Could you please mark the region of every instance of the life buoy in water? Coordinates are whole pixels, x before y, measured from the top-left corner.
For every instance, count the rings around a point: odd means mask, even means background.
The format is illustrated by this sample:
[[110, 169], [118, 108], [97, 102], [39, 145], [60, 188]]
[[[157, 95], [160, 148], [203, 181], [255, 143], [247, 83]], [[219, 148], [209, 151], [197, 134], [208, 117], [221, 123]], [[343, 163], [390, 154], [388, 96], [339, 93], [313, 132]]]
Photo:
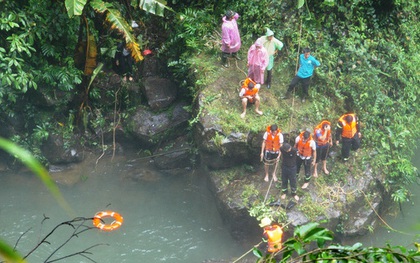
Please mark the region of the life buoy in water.
[[[93, 218], [93, 225], [98, 228], [105, 231], [112, 231], [119, 228], [122, 225], [123, 221], [123, 217], [119, 214], [115, 212], [111, 211], [102, 211], [97, 213], [96, 213], [94, 217]], [[107, 218], [110, 217], [114, 218], [114, 221], [110, 224], [106, 224], [104, 223], [103, 218]]]

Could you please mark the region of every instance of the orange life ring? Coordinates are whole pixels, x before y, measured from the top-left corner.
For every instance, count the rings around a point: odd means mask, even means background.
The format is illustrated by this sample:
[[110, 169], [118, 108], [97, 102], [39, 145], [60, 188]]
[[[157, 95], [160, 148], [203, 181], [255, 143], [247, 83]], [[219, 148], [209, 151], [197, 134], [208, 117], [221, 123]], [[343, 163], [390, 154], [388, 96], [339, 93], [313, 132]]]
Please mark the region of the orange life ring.
[[[96, 213], [94, 217], [93, 218], [93, 225], [98, 228], [105, 231], [112, 231], [119, 228], [122, 225], [123, 221], [123, 217], [119, 214], [115, 212], [111, 211], [102, 211], [97, 213]], [[115, 220], [110, 224], [105, 224], [102, 219], [108, 217], [113, 217]]]

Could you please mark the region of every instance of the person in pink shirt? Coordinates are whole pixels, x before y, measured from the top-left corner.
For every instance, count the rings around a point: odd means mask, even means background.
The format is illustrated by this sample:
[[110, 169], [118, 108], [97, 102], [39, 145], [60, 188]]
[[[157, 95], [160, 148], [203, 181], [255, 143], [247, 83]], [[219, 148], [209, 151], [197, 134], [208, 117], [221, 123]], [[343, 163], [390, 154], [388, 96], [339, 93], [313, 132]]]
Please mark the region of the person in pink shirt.
[[241, 39], [236, 20], [239, 18], [239, 14], [230, 10], [228, 10], [225, 15], [222, 19], [223, 23], [222, 24], [222, 44], [221, 48], [222, 54], [222, 63], [224, 67], [228, 68], [227, 59], [230, 55], [234, 57], [238, 60], [240, 60], [237, 54], [241, 46]]
[[263, 45], [257, 40], [250, 48], [248, 51], [248, 65], [247, 63], [248, 71], [248, 77], [252, 79], [257, 83], [260, 84], [264, 84], [264, 72], [269, 62], [269, 57], [267, 51]]

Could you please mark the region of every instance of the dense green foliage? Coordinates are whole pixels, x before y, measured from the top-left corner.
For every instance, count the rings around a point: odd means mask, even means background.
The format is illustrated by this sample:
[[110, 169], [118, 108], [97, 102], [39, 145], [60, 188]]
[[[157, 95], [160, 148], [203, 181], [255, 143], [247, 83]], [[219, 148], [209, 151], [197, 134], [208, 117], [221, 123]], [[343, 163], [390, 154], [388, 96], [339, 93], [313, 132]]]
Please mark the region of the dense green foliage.
[[[415, 249], [408, 249], [402, 246], [394, 247], [388, 246], [381, 248], [370, 247], [364, 248], [359, 242], [352, 246], [332, 245], [326, 245], [332, 240], [333, 236], [331, 232], [324, 228], [320, 227], [318, 223], [310, 223], [296, 228], [294, 232], [294, 236], [285, 241], [281, 250], [272, 254], [263, 254], [259, 249], [254, 249], [254, 253], [258, 258], [257, 262], [262, 263], [289, 262], [293, 259], [293, 262], [340, 262], [344, 263], [367, 262], [417, 262], [420, 258], [420, 251]], [[276, 260], [277, 255], [282, 255], [280, 261]]]
[[[309, 46], [322, 64], [313, 80], [313, 85], [318, 89], [311, 94], [318, 99], [315, 103], [317, 111], [309, 113], [310, 117], [322, 117], [328, 112], [355, 111], [362, 121], [364, 147], [371, 150], [370, 163], [378, 174], [384, 174], [383, 183], [395, 201], [405, 201], [409, 196], [407, 186], [415, 180], [417, 172], [410, 162], [413, 152], [414, 142], [417, 138], [416, 128], [420, 125], [419, 89], [420, 79], [418, 68], [420, 64], [419, 47], [416, 42], [420, 37], [419, 4], [414, 0], [354, 0], [294, 1], [247, 0], [229, 1], [191, 0], [181, 1], [171, 0], [166, 4], [175, 12], [168, 12], [164, 18], [158, 19], [139, 9], [162, 15], [165, 8], [157, 1], [133, 1], [133, 6], [127, 5], [127, 1], [110, 1], [106, 7], [116, 7], [127, 20], [133, 17], [145, 24], [137, 42], [145, 41], [147, 28], [155, 29], [150, 35], [165, 32], [160, 43], [154, 43], [159, 56], [167, 60], [173, 76], [178, 82], [186, 97], [194, 99], [215, 72], [215, 66], [208, 62], [216, 61], [219, 55], [220, 29], [220, 18], [228, 7], [241, 14], [240, 28], [245, 47], [265, 32], [265, 27], [270, 27], [285, 44], [281, 54], [282, 62], [279, 68], [285, 76], [292, 76], [296, 68], [296, 55], [304, 46]], [[116, 91], [99, 92], [96, 88], [89, 88], [89, 79], [75, 62], [74, 55], [78, 43], [81, 24], [88, 23], [98, 44], [99, 60], [109, 66], [119, 35], [109, 27], [105, 27], [106, 19], [87, 4], [84, 10], [87, 22], [71, 17], [63, 1], [0, 1], [0, 120], [5, 123], [17, 123], [16, 128], [19, 132], [13, 139], [30, 150], [39, 158], [39, 145], [49, 134], [59, 133], [70, 139], [69, 133], [77, 131], [78, 124], [85, 123], [83, 116], [90, 114], [91, 125], [95, 127], [103, 125], [104, 112], [113, 110], [115, 105], [102, 103], [106, 97], [112, 102]], [[210, 57], [206, 64], [197, 62], [202, 58]], [[97, 8], [104, 7], [99, 1], [92, 1]], [[4, 134], [10, 138], [14, 133], [9, 131]], [[77, 7], [71, 10], [77, 15]], [[127, 96], [120, 96], [128, 102]]]
[[[145, 21], [149, 18], [145, 13], [150, 13], [162, 16], [168, 7], [154, 0], [140, 1], [132, 1], [131, 5], [125, 1], [104, 2], [100, 0], [74, 1], [1, 1], [0, 14], [0, 91], [0, 118], [4, 124], [0, 133], [28, 149], [39, 159], [43, 159], [40, 147], [45, 139], [54, 134], [63, 137], [68, 145], [73, 138], [72, 133], [78, 132], [82, 134], [89, 126], [93, 129], [104, 128], [104, 115], [113, 111], [118, 89], [102, 91], [91, 85], [95, 75], [86, 70], [87, 66], [108, 69], [112, 67], [112, 59], [115, 53], [117, 42], [124, 39], [137, 62], [143, 58], [140, 50], [147, 41], [141, 33], [136, 38], [129, 24], [134, 17], [138, 22], [143, 15]], [[118, 93], [118, 106], [123, 105], [125, 111], [128, 107], [126, 90]], [[89, 142], [88, 138], [80, 142]]]
[[[419, 124], [419, 91], [420, 79], [418, 68], [420, 61], [419, 48], [415, 41], [420, 38], [420, 27], [417, 15], [420, 11], [420, 7], [411, 1], [374, 0], [352, 1], [299, 1], [302, 7], [298, 9], [295, 1], [219, 1], [213, 17], [209, 19], [207, 9], [185, 9], [181, 12], [183, 19], [179, 21], [171, 38], [178, 46], [181, 39], [188, 48], [174, 64], [176, 74], [190, 77], [189, 84], [195, 83], [190, 89], [194, 92], [199, 90], [216, 74], [214, 68], [196, 61], [197, 53], [207, 53], [214, 57], [218, 57], [220, 18], [223, 14], [223, 8], [231, 8], [241, 14], [240, 25], [244, 50], [269, 27], [277, 32], [276, 36], [284, 42], [285, 46], [282, 52], [282, 62], [280, 66], [283, 76], [292, 76], [296, 66], [296, 54], [304, 47], [309, 46], [322, 64], [312, 82], [317, 88], [312, 94], [316, 99], [314, 106], [318, 111], [308, 113], [310, 118], [318, 120], [332, 112], [341, 113], [351, 111], [358, 115], [362, 123], [363, 143], [367, 149], [371, 149], [370, 163], [378, 174], [384, 174], [384, 185], [396, 202], [407, 200], [409, 194], [406, 187], [416, 179], [417, 172], [410, 162], [414, 143], [418, 137], [415, 131]], [[243, 126], [242, 122], [232, 122], [231, 116], [226, 116], [231, 130], [233, 125]], [[249, 124], [248, 130], [262, 126]], [[186, 69], [186, 64], [195, 69], [193, 72]], [[203, 8], [206, 1], [193, 1], [201, 3]], [[245, 129], [239, 126], [237, 130]]]

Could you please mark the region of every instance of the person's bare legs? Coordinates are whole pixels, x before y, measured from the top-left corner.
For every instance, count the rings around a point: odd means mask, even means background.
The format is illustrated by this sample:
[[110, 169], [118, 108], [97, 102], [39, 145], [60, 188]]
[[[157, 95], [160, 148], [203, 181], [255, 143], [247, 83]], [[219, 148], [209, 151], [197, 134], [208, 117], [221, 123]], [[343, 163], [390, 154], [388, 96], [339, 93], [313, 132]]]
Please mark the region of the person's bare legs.
[[241, 118], [245, 118], [247, 105], [248, 101], [248, 99], [244, 98], [242, 98], [242, 105], [243, 111], [240, 116]]
[[265, 176], [264, 181], [268, 182], [269, 180], [268, 171], [269, 173], [269, 165], [265, 164], [264, 167], [265, 172]]
[[317, 169], [318, 163], [315, 163], [313, 170], [313, 177], [317, 178], [318, 176]]
[[321, 162], [323, 162], [323, 170], [326, 175], [330, 174], [329, 173], [328, 169], [327, 171], [326, 160], [325, 160]]
[[276, 176], [277, 169], [279, 160], [276, 160], [275, 166], [273, 172], [273, 176], [272, 174], [273, 177], [273, 179], [276, 183], [278, 180]]
[[263, 113], [263, 112], [259, 110], [260, 103], [260, 99], [258, 95], [255, 97], [255, 111], [258, 115], [262, 115]]

